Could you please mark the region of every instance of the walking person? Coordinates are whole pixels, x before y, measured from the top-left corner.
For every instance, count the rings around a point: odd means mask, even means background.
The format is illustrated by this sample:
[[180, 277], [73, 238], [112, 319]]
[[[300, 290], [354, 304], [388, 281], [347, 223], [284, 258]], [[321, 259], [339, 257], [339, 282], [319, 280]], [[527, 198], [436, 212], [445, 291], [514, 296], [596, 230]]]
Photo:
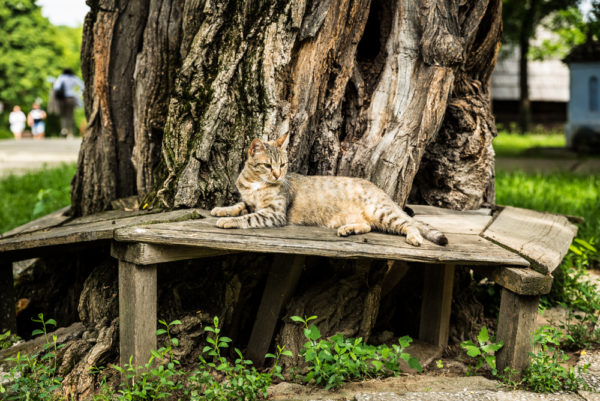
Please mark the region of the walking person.
[[9, 119], [10, 129], [14, 136], [16, 140], [22, 139], [22, 134], [25, 128], [26, 117], [19, 105], [15, 105], [12, 111], [9, 115]]
[[83, 90], [84, 84], [82, 80], [74, 74], [73, 70], [69, 68], [65, 68], [60, 76], [56, 80], [53, 85], [54, 97], [58, 104], [58, 108], [61, 121], [61, 135], [69, 138], [73, 137], [74, 125], [74, 121], [73, 116], [76, 105], [77, 107], [76, 93], [75, 89], [76, 87]]
[[45, 120], [47, 116], [45, 111], [41, 109], [39, 103], [35, 102], [32, 106], [32, 110], [28, 113], [27, 120], [28, 124], [32, 129], [33, 139], [44, 139], [45, 135]]

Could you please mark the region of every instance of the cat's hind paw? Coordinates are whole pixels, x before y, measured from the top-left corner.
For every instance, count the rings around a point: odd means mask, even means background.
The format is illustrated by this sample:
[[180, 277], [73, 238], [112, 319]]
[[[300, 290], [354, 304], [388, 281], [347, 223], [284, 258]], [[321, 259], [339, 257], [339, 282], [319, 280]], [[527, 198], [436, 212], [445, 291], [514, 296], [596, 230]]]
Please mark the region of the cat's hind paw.
[[220, 218], [216, 221], [216, 225], [217, 227], [226, 229], [233, 228], [239, 228], [241, 227], [240, 223], [237, 219], [229, 217], [224, 217], [226, 218]]
[[415, 230], [409, 230], [409, 231], [406, 236], [406, 242], [412, 245], [417, 247], [421, 245], [423, 242], [423, 238], [419, 232]]

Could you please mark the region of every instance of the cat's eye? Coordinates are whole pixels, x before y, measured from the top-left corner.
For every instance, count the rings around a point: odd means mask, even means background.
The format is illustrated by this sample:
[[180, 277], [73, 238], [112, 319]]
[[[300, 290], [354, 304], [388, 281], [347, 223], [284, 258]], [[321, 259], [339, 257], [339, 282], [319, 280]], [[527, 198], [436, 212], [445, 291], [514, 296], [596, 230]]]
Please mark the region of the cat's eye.
[[281, 163], [281, 166], [282, 168], [286, 166], [286, 163]]
[[267, 163], [263, 163], [263, 166], [270, 169], [271, 168], [271, 164]]

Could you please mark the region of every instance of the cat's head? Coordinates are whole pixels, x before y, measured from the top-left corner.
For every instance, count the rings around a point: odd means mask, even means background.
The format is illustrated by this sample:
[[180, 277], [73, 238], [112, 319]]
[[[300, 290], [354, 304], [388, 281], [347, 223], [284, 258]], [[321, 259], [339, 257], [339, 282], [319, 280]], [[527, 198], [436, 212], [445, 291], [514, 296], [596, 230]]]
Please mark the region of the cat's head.
[[273, 184], [283, 180], [287, 174], [288, 166], [287, 152], [288, 138], [288, 133], [275, 140], [263, 142], [259, 139], [254, 139], [251, 144], [248, 151], [248, 158], [246, 166], [251, 169], [262, 181]]

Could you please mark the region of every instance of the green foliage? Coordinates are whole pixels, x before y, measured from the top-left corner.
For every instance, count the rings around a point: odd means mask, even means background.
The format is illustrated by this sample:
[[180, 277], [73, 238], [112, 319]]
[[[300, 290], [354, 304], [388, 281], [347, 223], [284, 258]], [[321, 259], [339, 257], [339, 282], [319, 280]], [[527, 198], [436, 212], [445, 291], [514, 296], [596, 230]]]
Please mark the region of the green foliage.
[[553, 38], [542, 39], [538, 44], [531, 47], [528, 54], [528, 58], [535, 60], [543, 60], [551, 58], [563, 59], [574, 47], [585, 42], [588, 25], [584, 20], [581, 11], [576, 7], [572, 6], [565, 9], [559, 10], [554, 13], [546, 19], [542, 21], [541, 25], [548, 30], [554, 33]]
[[487, 364], [491, 370], [493, 375], [497, 376], [496, 359], [495, 353], [504, 345], [502, 341], [496, 343], [490, 340], [487, 327], [483, 326], [480, 331], [477, 337], [478, 344], [474, 344], [471, 340], [465, 341], [461, 343], [461, 347], [465, 350], [468, 356], [475, 359], [475, 367], [469, 366], [467, 373], [469, 375], [474, 374], [474, 371], [478, 370], [485, 364]]
[[12, 345], [20, 340], [20, 337], [15, 334], [12, 334], [10, 330], [5, 331], [7, 332], [1, 333], [0, 334], [0, 350], [6, 349], [12, 346]]
[[308, 341], [301, 350], [301, 355], [309, 365], [305, 381], [309, 382], [313, 381], [318, 385], [324, 386], [328, 389], [340, 387], [346, 381], [358, 379], [396, 375], [400, 372], [400, 361], [405, 360], [412, 369], [423, 371], [417, 359], [409, 355], [405, 350], [413, 340], [407, 336], [400, 338], [398, 344], [394, 344], [390, 347], [386, 345], [374, 346], [363, 343], [361, 338], [353, 339], [346, 339], [340, 334], [335, 335], [328, 340], [322, 339], [320, 331], [314, 324], [307, 324], [312, 320], [316, 319], [316, 315], [305, 318], [291, 316], [292, 321], [304, 324], [304, 334]]
[[569, 336], [558, 329], [548, 326], [542, 326], [537, 330], [532, 339], [532, 344], [535, 350], [536, 345], [539, 349], [534, 353], [530, 353], [530, 365], [524, 372], [521, 384], [529, 390], [536, 392], [544, 392], [575, 391], [579, 389], [586, 389], [587, 385], [580, 374], [587, 372], [589, 365], [584, 366], [583, 368], [566, 367], [562, 365], [569, 359], [559, 347], [562, 341], [569, 340]]
[[59, 167], [49, 168], [44, 170], [34, 171], [21, 175], [11, 175], [0, 178], [0, 234], [13, 228], [26, 223], [32, 219], [70, 204], [70, 195], [69, 184], [76, 170], [75, 164], [65, 164]]
[[202, 351], [209, 359], [200, 356], [199, 368], [190, 374], [186, 373], [180, 366], [180, 362], [174, 358], [172, 350], [179, 345], [178, 339], [171, 335], [171, 328], [182, 323], [178, 320], [168, 323], [159, 319], [162, 328], [156, 331], [156, 335], [167, 335], [166, 344], [157, 351], [152, 351], [152, 357], [144, 367], [134, 367], [131, 362], [124, 367], [113, 366], [127, 379], [116, 391], [107, 384], [103, 368], [95, 368], [92, 373], [102, 375], [101, 392], [94, 397], [94, 401], [115, 401], [128, 400], [133, 401], [167, 399], [175, 397], [192, 401], [213, 400], [254, 400], [265, 397], [274, 376], [283, 379], [279, 362], [281, 356], [292, 356], [291, 352], [279, 347], [276, 354], [267, 354], [266, 358], [274, 358], [274, 365], [269, 371], [260, 372], [253, 366], [251, 361], [245, 360], [238, 349], [233, 350], [237, 356], [232, 364], [222, 354], [222, 350], [229, 348], [232, 339], [221, 335], [218, 318], [214, 317], [212, 326], [206, 327], [208, 345]]
[[76, 71], [80, 71], [80, 63], [79, 58], [82, 28], [55, 27], [41, 14], [41, 10], [34, 0], [0, 0], [0, 62], [0, 97], [10, 108], [16, 104], [28, 107], [38, 97], [47, 100], [51, 85], [46, 79], [50, 77], [56, 77], [62, 69], [68, 67]]
[[64, 345], [57, 345], [57, 335], [49, 336], [47, 330], [49, 326], [56, 326], [56, 321], [52, 319], [45, 320], [41, 312], [36, 319], [31, 319], [35, 322], [40, 323], [42, 329], [37, 329], [33, 331], [33, 335], [43, 335], [45, 342], [43, 353], [30, 356], [19, 353], [14, 357], [6, 359], [13, 364], [8, 373], [0, 378], [9, 380], [6, 387], [0, 384], [0, 393], [4, 399], [18, 401], [24, 400], [31, 401], [45, 401], [58, 399], [56, 392], [61, 386], [62, 378], [58, 377], [57, 372], [57, 351]]
[[[281, 356], [292, 356], [291, 352], [279, 347], [276, 354], [267, 354], [266, 357], [274, 359], [274, 365], [271, 370], [263, 373], [257, 371], [250, 360], [245, 360], [239, 349], [233, 349], [237, 357], [232, 365], [221, 353], [222, 350], [229, 348], [230, 338], [221, 335], [218, 318], [215, 316], [212, 327], [208, 326], [204, 330], [211, 334], [207, 339], [208, 345], [204, 347], [203, 354], [207, 355], [208, 360], [201, 356], [199, 367], [190, 377], [190, 381], [195, 389], [190, 392], [190, 400], [194, 401], [209, 400], [253, 400], [267, 396], [267, 388], [271, 385], [273, 377], [283, 378], [281, 374], [281, 368], [278, 364]], [[223, 379], [219, 380], [220, 375]]]

